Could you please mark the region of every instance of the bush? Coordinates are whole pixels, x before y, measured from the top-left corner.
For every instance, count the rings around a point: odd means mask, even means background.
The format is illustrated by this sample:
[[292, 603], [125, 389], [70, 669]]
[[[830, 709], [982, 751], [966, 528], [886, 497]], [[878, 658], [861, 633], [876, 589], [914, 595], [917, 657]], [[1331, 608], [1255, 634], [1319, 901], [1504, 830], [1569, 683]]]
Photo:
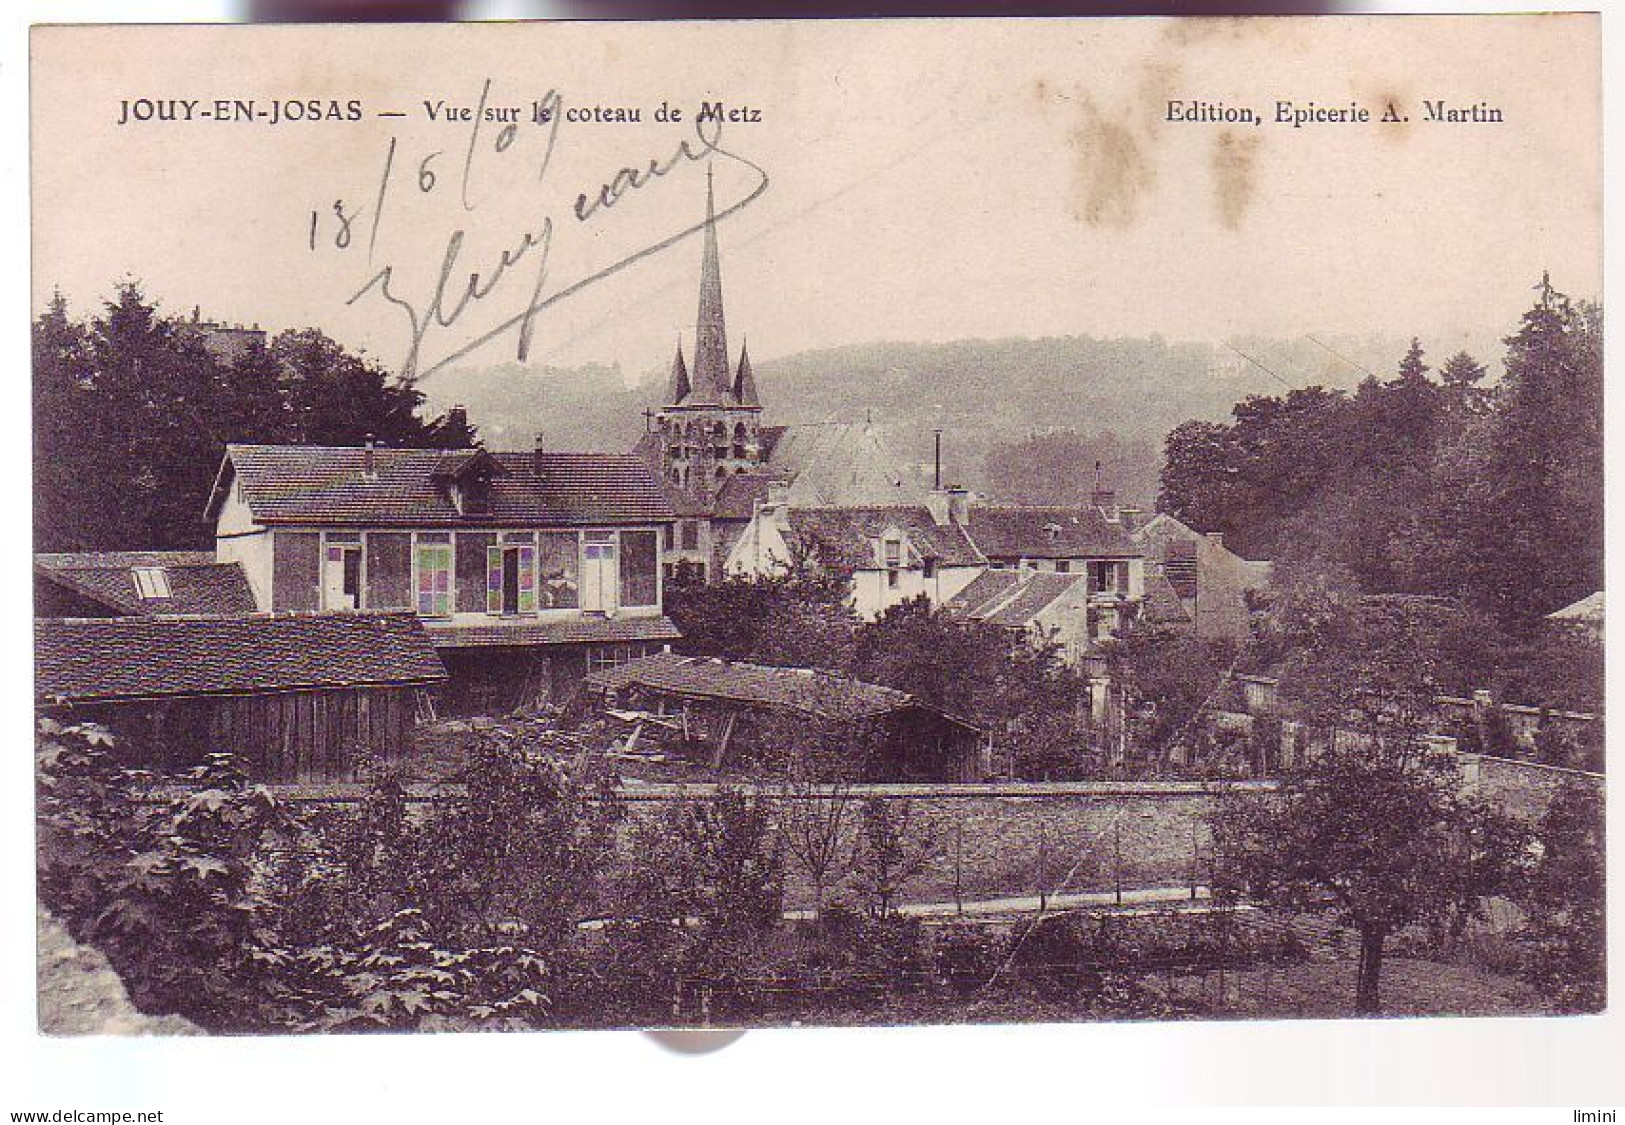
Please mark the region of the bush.
[[38, 859], [41, 897], [77, 938], [99, 947], [125, 981], [133, 1003], [150, 1014], [180, 1014], [208, 1028], [249, 1029], [260, 1026], [261, 964], [254, 951], [276, 941], [274, 888], [280, 848], [301, 828], [262, 786], [250, 785], [228, 755], [213, 754], [178, 777], [188, 792], [170, 801], [148, 801], [141, 793], [155, 778], [118, 768], [110, 758], [111, 736], [84, 723], [65, 727], [47, 719], [40, 722], [37, 742], [40, 836]]
[[322, 945], [293, 950], [259, 950], [255, 956], [272, 972], [271, 998], [284, 1006], [279, 1021], [300, 1031], [428, 1030], [469, 1028], [518, 1029], [546, 1025], [550, 1012], [548, 965], [534, 949], [511, 945], [448, 949], [429, 940], [422, 912], [410, 909], [398, 912], [354, 944]]
[[1009, 954], [1009, 941], [1001, 934], [984, 926], [951, 926], [940, 931], [935, 946], [937, 972], [955, 993], [962, 997], [968, 996], [987, 985], [999, 971]]

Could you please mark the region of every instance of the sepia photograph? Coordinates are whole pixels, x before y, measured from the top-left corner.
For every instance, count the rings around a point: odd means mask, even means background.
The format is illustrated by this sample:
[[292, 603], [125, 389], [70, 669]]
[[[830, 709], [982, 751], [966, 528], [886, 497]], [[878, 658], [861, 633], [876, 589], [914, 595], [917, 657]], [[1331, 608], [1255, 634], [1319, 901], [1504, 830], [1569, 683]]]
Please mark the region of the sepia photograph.
[[1606, 1010], [1601, 17], [1534, 15], [247, 26], [34, 26], [29, 37], [34, 829], [38, 1033], [55, 1037], [1509, 1018], [1565, 1023]]

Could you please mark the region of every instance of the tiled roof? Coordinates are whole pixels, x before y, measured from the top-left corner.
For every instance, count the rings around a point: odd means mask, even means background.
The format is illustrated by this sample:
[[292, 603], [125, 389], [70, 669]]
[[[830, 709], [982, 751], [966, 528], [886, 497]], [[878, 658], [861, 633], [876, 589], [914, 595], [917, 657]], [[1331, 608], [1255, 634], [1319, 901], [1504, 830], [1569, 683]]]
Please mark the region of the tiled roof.
[[690, 698], [727, 700], [779, 710], [791, 710], [838, 720], [871, 719], [922, 705], [908, 693], [815, 669], [775, 667], [666, 653], [643, 658], [588, 675], [587, 684], [600, 690], [621, 690], [634, 686], [661, 693]]
[[775, 453], [781, 440], [791, 427], [783, 425], [763, 426], [758, 431], [761, 450], [761, 455], [765, 461], [770, 461]]
[[1162, 573], [1175, 594], [1182, 598], [1196, 598], [1198, 591], [1200, 565], [1198, 553], [1199, 545], [1196, 541], [1172, 540], [1165, 543], [1162, 564]]
[[575, 525], [666, 521], [674, 514], [643, 463], [631, 455], [596, 453], [497, 453], [492, 456], [503, 470], [491, 481], [488, 512], [463, 518], [435, 475], [448, 464], [444, 450], [373, 449], [373, 473], [366, 472], [368, 450], [358, 447], [230, 445], [209, 510], [216, 511], [229, 481], [226, 466], [235, 471], [254, 517], [258, 522], [385, 526], [454, 526], [474, 520], [484, 524]]
[[968, 531], [977, 548], [989, 558], [1044, 558], [1127, 557], [1143, 554], [1142, 549], [1132, 541], [1124, 524], [1111, 522], [1095, 507], [1049, 507], [972, 505], [969, 511]]
[[1158, 576], [1146, 577], [1144, 595], [1140, 611], [1142, 619], [1152, 624], [1190, 624], [1192, 619], [1183, 602], [1180, 594], [1168, 576]]
[[428, 635], [437, 648], [529, 646], [675, 640], [682, 634], [666, 616], [605, 618], [585, 617], [556, 622], [519, 622], [485, 625], [453, 625], [431, 624], [427, 626]]
[[979, 574], [963, 589], [946, 603], [945, 607], [951, 615], [972, 618], [996, 599], [1002, 599], [1021, 579], [1021, 572], [1011, 569], [988, 569]]
[[433, 683], [447, 676], [418, 619], [412, 614], [325, 613], [215, 617], [126, 617], [87, 619], [39, 619], [35, 626], [35, 697], [42, 702], [93, 702], [187, 696]]
[[[70, 554], [36, 554], [35, 575], [124, 615], [189, 615], [253, 613], [257, 606], [241, 566], [234, 562], [219, 562], [208, 552], [94, 552]], [[138, 595], [133, 569], [161, 568], [167, 582], [170, 597], [144, 599]]]
[[788, 502], [798, 506], [889, 506], [919, 504], [925, 500], [924, 489], [894, 457], [874, 428], [860, 423], [816, 423], [786, 427], [774, 437], [765, 455], [767, 468], [789, 481]]
[[34, 556], [36, 565], [55, 571], [63, 570], [187, 566], [215, 564], [216, 558], [212, 551], [102, 551], [98, 552], [39, 553]]
[[1085, 575], [1047, 572], [1029, 572], [1023, 576], [1023, 580], [1002, 600], [987, 607], [987, 616], [980, 618], [990, 624], [1007, 627], [1026, 627], [1040, 613], [1058, 601], [1070, 596], [1078, 597], [1080, 604], [1087, 604], [1087, 580]]
[[825, 565], [871, 569], [880, 566], [876, 540], [893, 528], [903, 533], [915, 552], [944, 566], [975, 566], [984, 562], [960, 524], [938, 525], [925, 506], [899, 506], [895, 507], [789, 507], [786, 512], [792, 546], [815, 552]]
[[717, 518], [749, 520], [754, 513], [757, 504], [766, 501], [770, 485], [775, 478], [775, 474], [763, 472], [747, 472], [730, 476], [724, 483], [715, 500], [714, 509]]

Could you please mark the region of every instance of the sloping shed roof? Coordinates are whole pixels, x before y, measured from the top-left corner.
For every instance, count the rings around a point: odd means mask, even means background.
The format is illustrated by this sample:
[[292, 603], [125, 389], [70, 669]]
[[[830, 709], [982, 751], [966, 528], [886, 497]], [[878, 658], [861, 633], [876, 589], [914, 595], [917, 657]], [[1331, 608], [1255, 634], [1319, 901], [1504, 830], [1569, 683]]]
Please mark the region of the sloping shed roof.
[[939, 526], [924, 506], [868, 507], [826, 507], [800, 508], [792, 506], [786, 512], [792, 546], [816, 551], [823, 564], [859, 568], [875, 568], [878, 564], [875, 542], [889, 530], [899, 530], [922, 557], [936, 559], [942, 566], [976, 566], [984, 562], [962, 526], [952, 523]]
[[[257, 607], [244, 572], [236, 562], [219, 562], [209, 552], [91, 552], [64, 554], [36, 554], [34, 561], [36, 575], [124, 615], [188, 615], [253, 613]], [[141, 598], [132, 571], [151, 568], [163, 571], [170, 595], [163, 598]]]
[[[791, 710], [837, 720], [854, 721], [879, 718], [899, 711], [918, 708], [942, 715], [936, 709], [925, 706], [908, 693], [816, 669], [776, 667], [665, 653], [649, 656], [588, 675], [587, 684], [601, 691], [635, 687], [683, 698], [721, 700], [777, 710]], [[970, 727], [965, 721], [943, 715], [955, 724]]]
[[1143, 550], [1133, 542], [1124, 524], [1108, 520], [1097, 507], [1089, 506], [1073, 507], [972, 505], [968, 514], [967, 528], [971, 539], [982, 553], [991, 558], [1034, 558], [1125, 557], [1141, 555]]
[[502, 469], [491, 482], [488, 511], [474, 517], [462, 517], [441, 481], [449, 463], [445, 451], [383, 448], [371, 450], [373, 471], [367, 472], [369, 451], [360, 447], [229, 445], [210, 503], [210, 513], [217, 511], [234, 473], [257, 522], [329, 525], [454, 526], [476, 517], [480, 523], [577, 526], [598, 523], [662, 522], [675, 515], [644, 463], [631, 454], [583, 453], [497, 453], [490, 456]]
[[35, 622], [35, 697], [38, 702], [92, 702], [206, 695], [241, 695], [281, 691], [426, 684], [446, 679], [446, 672], [414, 614], [322, 613], [217, 617], [126, 617], [87, 619], [41, 619]]

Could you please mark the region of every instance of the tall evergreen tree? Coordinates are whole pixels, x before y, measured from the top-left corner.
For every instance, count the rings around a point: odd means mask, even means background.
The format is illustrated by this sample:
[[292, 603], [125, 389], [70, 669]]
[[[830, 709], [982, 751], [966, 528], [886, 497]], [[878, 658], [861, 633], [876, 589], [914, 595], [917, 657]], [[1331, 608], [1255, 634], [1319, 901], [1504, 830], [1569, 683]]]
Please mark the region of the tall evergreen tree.
[[1525, 313], [1518, 331], [1507, 339], [1506, 374], [1495, 395], [1490, 413], [1437, 468], [1433, 489], [1437, 541], [1432, 570], [1449, 578], [1465, 595], [1511, 625], [1532, 626], [1546, 614], [1602, 587], [1603, 478], [1601, 308], [1571, 301], [1543, 279], [1537, 303]]
[[473, 426], [424, 422], [422, 393], [313, 329], [283, 333], [267, 347], [255, 345], [227, 360], [212, 353], [194, 324], [164, 316], [135, 281], [126, 281], [94, 318], [76, 322], [60, 294], [54, 297], [33, 325], [35, 493], [36, 550], [198, 548], [210, 543], [202, 512], [224, 447], [229, 442], [358, 444], [369, 436], [401, 446], [443, 446], [472, 439]]

